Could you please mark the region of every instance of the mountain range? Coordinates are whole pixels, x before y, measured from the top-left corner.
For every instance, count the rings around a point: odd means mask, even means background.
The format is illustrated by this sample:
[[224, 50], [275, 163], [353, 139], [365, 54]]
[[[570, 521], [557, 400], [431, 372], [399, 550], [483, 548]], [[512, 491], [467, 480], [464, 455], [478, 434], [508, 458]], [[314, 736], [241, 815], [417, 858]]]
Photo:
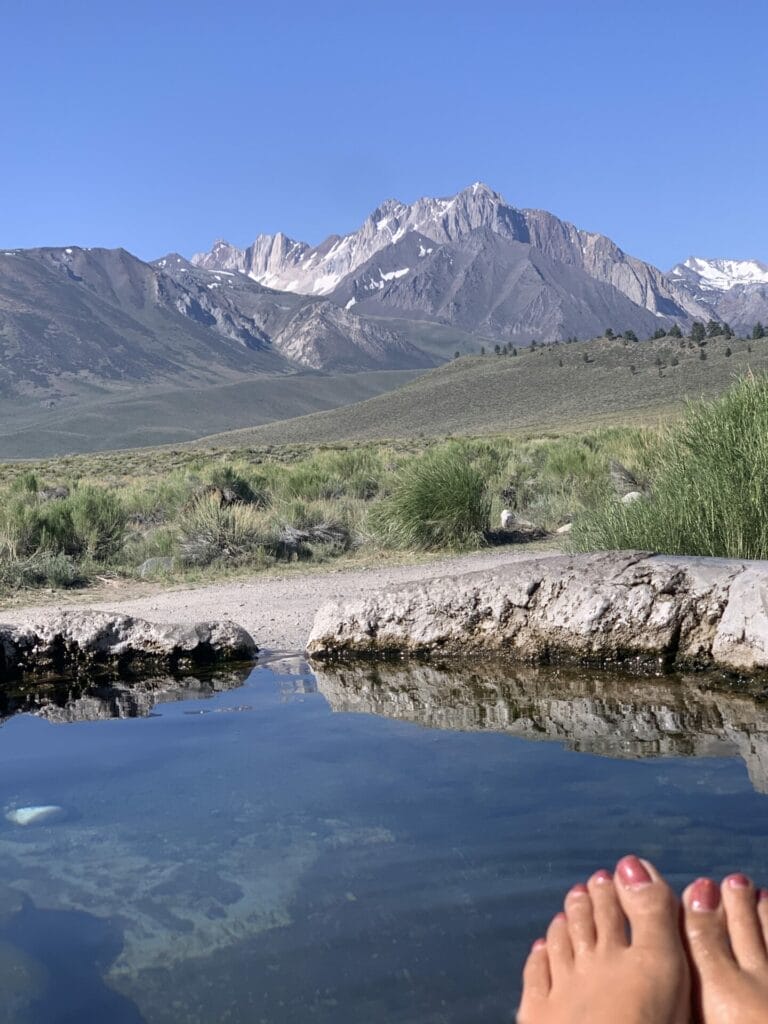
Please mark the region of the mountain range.
[[0, 397], [52, 403], [81, 401], [87, 395], [225, 385], [261, 376], [424, 369], [479, 347], [601, 335], [607, 327], [646, 337], [677, 322], [687, 328], [694, 319], [727, 321], [737, 330], [750, 329], [756, 320], [768, 321], [768, 266], [757, 261], [689, 258], [666, 273], [624, 252], [606, 236], [582, 230], [545, 211], [513, 208], [499, 193], [478, 182], [449, 198], [423, 198], [410, 204], [387, 199], [353, 233], [331, 236], [315, 247], [279, 234], [261, 235], [244, 250], [222, 241], [189, 259], [173, 252], [148, 264], [122, 249], [67, 247], [0, 251]]

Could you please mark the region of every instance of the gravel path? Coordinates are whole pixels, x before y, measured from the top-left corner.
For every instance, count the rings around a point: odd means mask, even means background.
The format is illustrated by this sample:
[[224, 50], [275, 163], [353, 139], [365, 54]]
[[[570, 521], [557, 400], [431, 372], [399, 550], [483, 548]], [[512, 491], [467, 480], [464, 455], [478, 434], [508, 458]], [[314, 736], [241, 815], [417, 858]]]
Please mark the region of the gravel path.
[[307, 573], [292, 571], [282, 576], [256, 577], [252, 580], [221, 583], [192, 588], [157, 590], [145, 596], [124, 598], [118, 594], [112, 599], [70, 600], [29, 607], [10, 608], [0, 612], [0, 622], [21, 623], [61, 611], [87, 608], [132, 614], [152, 621], [185, 624], [203, 620], [231, 619], [249, 630], [259, 647], [275, 651], [300, 651], [304, 649], [317, 609], [326, 601], [335, 597], [352, 597], [406, 583], [465, 572], [491, 570], [507, 563], [560, 552], [496, 548], [490, 551], [446, 558], [419, 564]]

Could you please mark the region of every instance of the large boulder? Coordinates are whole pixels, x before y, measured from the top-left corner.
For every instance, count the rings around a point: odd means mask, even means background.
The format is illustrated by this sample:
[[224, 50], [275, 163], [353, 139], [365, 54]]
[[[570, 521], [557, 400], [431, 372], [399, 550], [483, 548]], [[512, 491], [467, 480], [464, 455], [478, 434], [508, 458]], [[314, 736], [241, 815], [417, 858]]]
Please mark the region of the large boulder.
[[70, 611], [40, 618], [20, 626], [0, 626], [0, 681], [26, 674], [78, 673], [104, 669], [118, 673], [160, 670], [174, 672], [197, 666], [250, 659], [258, 650], [251, 636], [241, 627], [227, 620], [183, 626], [153, 623], [127, 615], [90, 611]]
[[312, 658], [432, 656], [466, 656], [499, 655], [519, 661], [618, 664], [637, 670], [719, 667], [742, 673], [761, 672], [768, 668], [768, 565], [713, 559], [665, 558], [642, 552], [615, 552], [510, 562], [493, 571], [438, 578], [352, 601], [336, 600], [319, 609], [307, 646]]

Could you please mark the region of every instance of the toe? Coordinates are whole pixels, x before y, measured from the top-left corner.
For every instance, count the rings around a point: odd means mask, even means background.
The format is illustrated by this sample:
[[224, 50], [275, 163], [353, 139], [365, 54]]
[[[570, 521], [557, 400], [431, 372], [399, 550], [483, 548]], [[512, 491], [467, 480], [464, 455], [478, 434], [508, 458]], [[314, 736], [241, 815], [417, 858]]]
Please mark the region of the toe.
[[539, 939], [533, 944], [523, 970], [523, 990], [517, 1020], [519, 1024], [526, 1024], [529, 1020], [534, 1021], [537, 1014], [537, 1008], [549, 994], [551, 985], [548, 954], [545, 939]]
[[732, 874], [725, 878], [721, 887], [721, 895], [731, 947], [737, 963], [745, 969], [764, 968], [766, 961], [766, 951], [761, 924], [758, 914], [755, 889], [749, 878], [742, 874]]
[[556, 986], [569, 971], [573, 963], [573, 951], [566, 917], [565, 913], [558, 913], [551, 922], [546, 935], [546, 942], [552, 986]]
[[683, 905], [684, 911], [683, 926], [692, 961], [699, 974], [705, 977], [713, 970], [720, 970], [725, 965], [735, 966], [729, 943], [725, 915], [721, 901], [720, 888], [710, 879], [700, 878], [690, 885], [683, 894]]
[[678, 925], [678, 902], [672, 891], [653, 866], [648, 862], [631, 855], [621, 859], [616, 866], [616, 892], [622, 908], [629, 922], [632, 945], [640, 947], [678, 949], [680, 945]]
[[757, 909], [758, 917], [760, 922], [763, 939], [766, 948], [768, 951], [768, 889], [760, 889], [757, 895]]
[[620, 905], [611, 873], [603, 869], [593, 874], [588, 883], [588, 888], [592, 902], [595, 924], [597, 945], [605, 948], [618, 946], [625, 947], [627, 942], [626, 919]]
[[564, 906], [573, 950], [576, 955], [586, 952], [594, 948], [596, 940], [596, 930], [591, 898], [587, 886], [579, 884], [572, 887], [566, 896]]

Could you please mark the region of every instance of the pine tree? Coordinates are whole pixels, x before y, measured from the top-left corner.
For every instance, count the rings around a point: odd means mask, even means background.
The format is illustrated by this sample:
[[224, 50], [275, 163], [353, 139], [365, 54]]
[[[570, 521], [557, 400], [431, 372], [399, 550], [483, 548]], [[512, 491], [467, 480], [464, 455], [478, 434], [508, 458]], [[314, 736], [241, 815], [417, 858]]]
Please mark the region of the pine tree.
[[614, 337], [614, 333], [613, 331], [610, 327], [605, 329], [604, 334], [605, 338], [609, 339], [613, 339]]
[[639, 340], [635, 332], [631, 330], [626, 330], [623, 334], [623, 338], [627, 340], [627, 341], [636, 342]]
[[691, 326], [690, 337], [692, 341], [699, 343], [705, 339], [706, 335], [704, 324], [699, 321], [694, 321]]
[[659, 340], [665, 337], [666, 333], [664, 329], [659, 328], [654, 331], [652, 336], [652, 340]]
[[707, 322], [706, 331], [708, 337], [716, 337], [723, 333], [723, 327], [718, 321], [711, 319]]
[[724, 353], [725, 357], [729, 357], [732, 355], [732, 351], [730, 347], [726, 347], [725, 351]]
[[675, 323], [669, 331], [669, 336], [674, 337], [679, 339], [683, 337], [682, 331], [679, 325]]
[[754, 326], [752, 332], [752, 340], [760, 340], [766, 337], [766, 331], [762, 323], [759, 320]]

